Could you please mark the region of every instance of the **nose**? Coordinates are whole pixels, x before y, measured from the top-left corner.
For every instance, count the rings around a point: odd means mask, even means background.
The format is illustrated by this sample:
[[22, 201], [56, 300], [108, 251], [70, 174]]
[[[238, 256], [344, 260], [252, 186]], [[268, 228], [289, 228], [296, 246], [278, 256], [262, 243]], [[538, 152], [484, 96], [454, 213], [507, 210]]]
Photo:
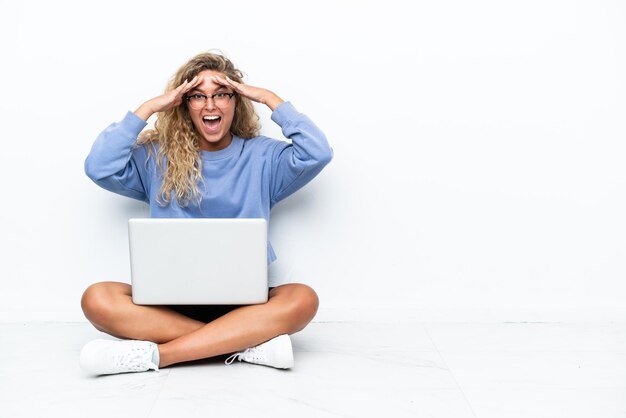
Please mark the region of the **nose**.
[[216, 108], [215, 102], [213, 98], [209, 96], [210, 97], [207, 97], [205, 105], [205, 109], [210, 110], [212, 110]]

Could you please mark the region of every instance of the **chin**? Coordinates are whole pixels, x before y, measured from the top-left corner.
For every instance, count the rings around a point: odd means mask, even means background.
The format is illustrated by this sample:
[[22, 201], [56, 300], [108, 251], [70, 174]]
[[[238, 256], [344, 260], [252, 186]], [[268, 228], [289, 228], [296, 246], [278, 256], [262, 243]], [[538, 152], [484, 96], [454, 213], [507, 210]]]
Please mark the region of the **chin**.
[[223, 136], [219, 138], [208, 138], [204, 137], [203, 140], [204, 145], [205, 143], [205, 147], [208, 147], [213, 148], [217, 146], [221, 145], [222, 142], [225, 142]]

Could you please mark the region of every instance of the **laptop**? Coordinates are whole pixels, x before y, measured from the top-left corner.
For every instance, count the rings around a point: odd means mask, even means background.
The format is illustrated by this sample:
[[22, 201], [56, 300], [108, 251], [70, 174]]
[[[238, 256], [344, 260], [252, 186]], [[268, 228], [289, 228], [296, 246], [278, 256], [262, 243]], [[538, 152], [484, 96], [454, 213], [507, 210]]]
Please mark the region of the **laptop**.
[[132, 292], [133, 303], [143, 305], [239, 305], [265, 303], [268, 299], [267, 254], [267, 229], [265, 219], [199, 218], [141, 218], [128, 221]]

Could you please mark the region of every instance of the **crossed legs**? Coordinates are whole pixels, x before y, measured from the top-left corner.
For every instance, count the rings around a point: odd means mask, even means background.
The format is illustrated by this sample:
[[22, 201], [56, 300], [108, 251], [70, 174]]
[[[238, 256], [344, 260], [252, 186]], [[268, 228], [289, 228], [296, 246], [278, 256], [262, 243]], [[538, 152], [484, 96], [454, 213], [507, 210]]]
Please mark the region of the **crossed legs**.
[[267, 303], [239, 307], [209, 323], [200, 322], [166, 307], [135, 305], [132, 301], [131, 286], [125, 283], [113, 282], [101, 282], [90, 286], [84, 293], [81, 302], [83, 311], [88, 320], [99, 330], [119, 338], [157, 342], [160, 359], [159, 367], [165, 367], [175, 363], [196, 360], [239, 351], [262, 343], [282, 334], [293, 334], [304, 328], [314, 317], [318, 307], [318, 298], [314, 290], [303, 284], [287, 284], [272, 289]]

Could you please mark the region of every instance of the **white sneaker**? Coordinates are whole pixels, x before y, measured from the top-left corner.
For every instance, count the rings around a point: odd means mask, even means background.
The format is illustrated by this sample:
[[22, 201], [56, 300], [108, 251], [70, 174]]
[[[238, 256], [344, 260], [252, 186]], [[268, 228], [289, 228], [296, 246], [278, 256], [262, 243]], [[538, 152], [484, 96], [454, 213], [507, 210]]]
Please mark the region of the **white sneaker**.
[[87, 372], [98, 375], [148, 371], [146, 370], [158, 370], [158, 365], [153, 363], [153, 358], [154, 350], [157, 350], [157, 344], [148, 341], [126, 340], [106, 340], [100, 339], [89, 342], [85, 345], [81, 351], [79, 360], [81, 368]]
[[293, 367], [294, 363], [292, 347], [290, 339], [287, 334], [283, 334], [257, 346], [246, 349], [244, 352], [232, 354], [224, 363], [230, 364], [236, 359], [250, 363], [264, 365], [282, 369], [287, 369]]

